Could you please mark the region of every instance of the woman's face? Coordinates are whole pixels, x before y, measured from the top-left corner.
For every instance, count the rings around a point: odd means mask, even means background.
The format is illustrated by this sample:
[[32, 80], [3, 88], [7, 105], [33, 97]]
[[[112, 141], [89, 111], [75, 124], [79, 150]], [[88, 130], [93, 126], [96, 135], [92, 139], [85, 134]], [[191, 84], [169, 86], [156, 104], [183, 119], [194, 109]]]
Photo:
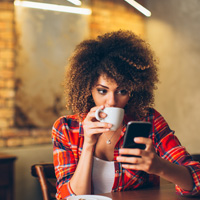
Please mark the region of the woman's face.
[[120, 88], [113, 79], [110, 79], [105, 76], [103, 76], [101, 75], [98, 80], [97, 82], [92, 89], [92, 96], [96, 106], [100, 106], [103, 105], [106, 107], [115, 107], [124, 108], [128, 102], [130, 97], [129, 98], [129, 94], [127, 90], [123, 88]]

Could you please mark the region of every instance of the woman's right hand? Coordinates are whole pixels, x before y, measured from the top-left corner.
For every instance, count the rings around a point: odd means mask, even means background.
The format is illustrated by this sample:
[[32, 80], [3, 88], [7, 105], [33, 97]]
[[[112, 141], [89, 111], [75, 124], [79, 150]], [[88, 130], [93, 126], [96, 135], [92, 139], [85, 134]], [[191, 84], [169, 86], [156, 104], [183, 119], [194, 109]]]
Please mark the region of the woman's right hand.
[[[102, 133], [110, 131], [110, 129], [112, 126], [113, 125], [105, 122], [101, 122], [96, 119], [95, 114], [96, 110], [100, 108], [100, 109], [104, 109], [106, 107], [104, 106], [98, 106], [91, 108], [91, 109], [87, 115], [83, 122], [84, 136], [84, 144], [87, 144], [93, 146], [95, 145], [98, 139], [98, 138]], [[99, 113], [101, 114], [99, 114], [101, 118], [105, 118], [106, 116], [106, 114], [102, 112]]]

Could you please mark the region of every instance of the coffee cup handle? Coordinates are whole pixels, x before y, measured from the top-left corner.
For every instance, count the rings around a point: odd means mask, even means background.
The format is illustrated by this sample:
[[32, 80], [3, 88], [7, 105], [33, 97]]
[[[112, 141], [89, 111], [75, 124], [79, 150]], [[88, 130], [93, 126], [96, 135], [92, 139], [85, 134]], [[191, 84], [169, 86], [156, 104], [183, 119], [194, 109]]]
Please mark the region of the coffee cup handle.
[[100, 118], [99, 115], [100, 112], [103, 112], [103, 110], [99, 108], [99, 110], [98, 108], [95, 112], [95, 118], [99, 121], [100, 121], [104, 118]]

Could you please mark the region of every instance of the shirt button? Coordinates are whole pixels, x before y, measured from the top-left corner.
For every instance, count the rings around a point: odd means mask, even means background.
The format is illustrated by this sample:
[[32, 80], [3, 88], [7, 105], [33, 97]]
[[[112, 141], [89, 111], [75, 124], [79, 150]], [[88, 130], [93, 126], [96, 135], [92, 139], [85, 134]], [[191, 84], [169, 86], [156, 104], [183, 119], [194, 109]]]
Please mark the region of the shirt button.
[[119, 170], [116, 170], [116, 173], [119, 173]]

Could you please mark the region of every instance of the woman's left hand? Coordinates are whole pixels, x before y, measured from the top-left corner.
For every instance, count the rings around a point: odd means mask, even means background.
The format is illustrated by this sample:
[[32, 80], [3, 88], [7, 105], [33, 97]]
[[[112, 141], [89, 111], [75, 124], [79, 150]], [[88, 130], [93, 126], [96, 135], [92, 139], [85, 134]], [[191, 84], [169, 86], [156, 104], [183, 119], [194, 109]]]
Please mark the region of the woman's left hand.
[[[154, 149], [152, 141], [150, 138], [138, 137], [134, 139], [135, 144], [136, 143], [145, 144], [146, 146], [146, 148], [144, 150], [135, 148], [123, 148], [119, 150], [120, 156], [117, 157], [117, 161], [122, 163], [122, 167], [127, 169], [136, 170], [141, 170], [146, 172], [150, 174], [158, 174], [160, 170], [160, 159], [162, 159], [156, 153]], [[124, 155], [130, 155], [130, 157], [122, 156]], [[140, 156], [138, 157], [133, 157], [135, 156]]]

